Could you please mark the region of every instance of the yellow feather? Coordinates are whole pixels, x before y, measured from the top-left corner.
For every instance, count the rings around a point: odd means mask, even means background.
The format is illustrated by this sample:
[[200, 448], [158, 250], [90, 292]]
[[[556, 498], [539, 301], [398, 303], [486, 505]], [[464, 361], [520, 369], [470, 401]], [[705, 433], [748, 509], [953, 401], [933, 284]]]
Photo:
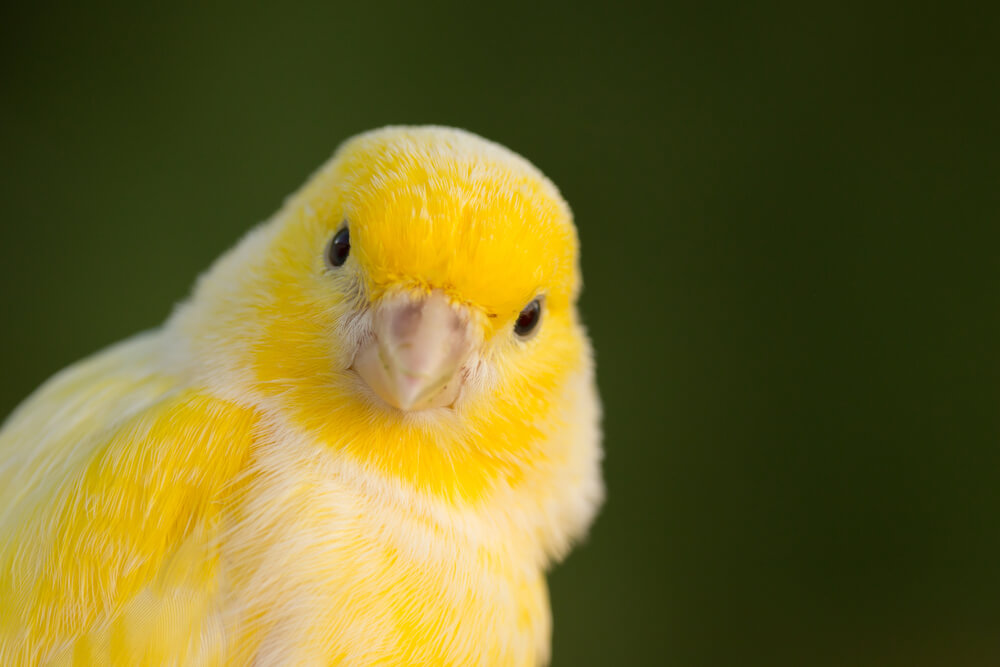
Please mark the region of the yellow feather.
[[[132, 664], [147, 651], [157, 652], [156, 618], [167, 610], [153, 606], [149, 596], [170, 598], [180, 594], [179, 587], [188, 586], [199, 598], [212, 594], [203, 569], [213, 567], [214, 551], [191, 563], [191, 552], [217, 524], [226, 488], [247, 457], [253, 420], [252, 412], [188, 391], [167, 398], [122, 423], [91, 449], [88, 458], [58, 482], [42, 487], [46, 495], [22, 510], [19, 523], [5, 533], [10, 540], [0, 551], [0, 598], [4, 601], [0, 623], [0, 664], [21, 664], [54, 658], [54, 651], [103, 664], [113, 655], [117, 664]], [[124, 641], [109, 641], [124, 625], [132, 625]], [[134, 616], [144, 605], [147, 616], [137, 633]], [[179, 651], [177, 643], [158, 640], [161, 650]], [[130, 648], [123, 656], [112, 650], [123, 645]]]

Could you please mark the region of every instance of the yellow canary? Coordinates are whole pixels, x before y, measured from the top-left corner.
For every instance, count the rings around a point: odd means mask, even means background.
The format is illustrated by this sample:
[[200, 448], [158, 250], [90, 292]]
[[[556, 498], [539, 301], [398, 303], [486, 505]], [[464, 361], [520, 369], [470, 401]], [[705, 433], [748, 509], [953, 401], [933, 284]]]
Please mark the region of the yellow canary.
[[585, 532], [602, 500], [600, 414], [590, 346], [575, 306], [581, 287], [577, 235], [569, 209], [553, 184], [525, 159], [472, 133], [441, 127], [391, 127], [352, 137], [270, 220], [253, 230], [214, 264], [163, 326], [120, 343], [54, 376], [9, 417], [0, 434], [0, 665], [539, 665], [549, 661], [551, 624], [544, 573]]

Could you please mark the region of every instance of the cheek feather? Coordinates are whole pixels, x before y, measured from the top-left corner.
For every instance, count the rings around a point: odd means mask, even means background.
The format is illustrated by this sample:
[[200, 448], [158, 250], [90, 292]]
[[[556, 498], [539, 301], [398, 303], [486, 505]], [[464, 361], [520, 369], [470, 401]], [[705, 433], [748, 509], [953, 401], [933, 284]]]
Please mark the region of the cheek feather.
[[[385, 407], [353, 372], [333, 372], [324, 362], [321, 346], [307, 343], [305, 353], [284, 356], [281, 365], [258, 363], [259, 371], [278, 372], [285, 381], [262, 375], [262, 390], [275, 397], [297, 427], [313, 435], [332, 450], [346, 455], [371, 470], [405, 482], [421, 491], [452, 502], [478, 502], [498, 487], [518, 486], [528, 471], [542, 467], [551, 453], [545, 449], [551, 433], [562, 426], [557, 417], [566, 409], [558, 403], [562, 385], [583, 366], [583, 349], [575, 336], [554, 335], [541, 338], [519, 363], [497, 363], [515, 350], [494, 346], [491, 359], [475, 353], [465, 366], [466, 384], [455, 409], [444, 408], [409, 414]], [[302, 333], [277, 332], [283, 336], [302, 341]], [[552, 327], [562, 324], [554, 317]], [[358, 317], [358, 332], [364, 327]]]

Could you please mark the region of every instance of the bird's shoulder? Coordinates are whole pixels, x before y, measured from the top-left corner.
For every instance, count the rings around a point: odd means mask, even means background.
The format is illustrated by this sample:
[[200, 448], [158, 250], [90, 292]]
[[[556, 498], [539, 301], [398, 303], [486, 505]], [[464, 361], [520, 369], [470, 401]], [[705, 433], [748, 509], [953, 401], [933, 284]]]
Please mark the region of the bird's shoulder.
[[164, 370], [162, 336], [155, 331], [141, 334], [110, 347], [59, 372], [43, 384], [10, 415], [0, 430], [0, 509], [0, 518], [46, 485], [64, 477], [85, 462], [122, 423], [160, 403], [179, 388], [177, 379]]

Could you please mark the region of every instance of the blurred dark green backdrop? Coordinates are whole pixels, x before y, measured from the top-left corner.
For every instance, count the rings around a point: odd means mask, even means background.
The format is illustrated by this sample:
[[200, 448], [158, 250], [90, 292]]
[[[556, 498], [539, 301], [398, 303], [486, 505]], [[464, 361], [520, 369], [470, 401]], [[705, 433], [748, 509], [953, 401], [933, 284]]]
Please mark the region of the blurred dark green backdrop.
[[523, 153], [554, 179], [576, 212], [583, 244], [586, 289], [582, 307], [595, 340], [606, 412], [608, 504], [588, 540], [552, 576], [555, 665], [1000, 665], [1000, 423], [998, 409], [1000, 158], [997, 60], [998, 12], [979, 9], [805, 3], [748, 7], [656, 6], [316, 3], [273, 6], [183, 4], [159, 11], [125, 3], [5, 4], [0, 19], [2, 202], [0, 412], [5, 413], [51, 373], [117, 339], [159, 323], [204, 268], [253, 224], [267, 217], [347, 135], [388, 123], [440, 123], [468, 128]]

